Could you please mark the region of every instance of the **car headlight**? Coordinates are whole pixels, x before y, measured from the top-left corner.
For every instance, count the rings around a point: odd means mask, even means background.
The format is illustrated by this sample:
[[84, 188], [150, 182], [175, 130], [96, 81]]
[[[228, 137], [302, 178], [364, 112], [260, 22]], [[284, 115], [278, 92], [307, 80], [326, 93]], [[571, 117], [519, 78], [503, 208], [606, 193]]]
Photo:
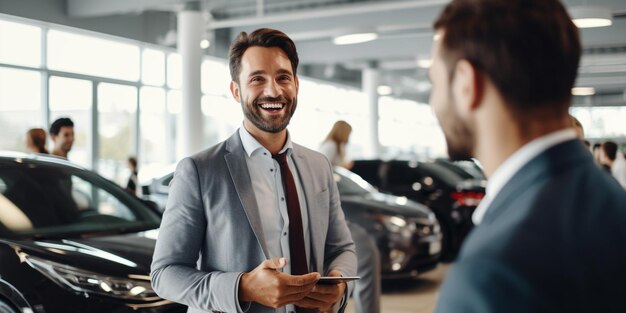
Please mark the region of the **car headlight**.
[[383, 224], [389, 232], [394, 234], [398, 234], [405, 238], [410, 239], [415, 231], [415, 224], [412, 222], [404, 218], [396, 216], [382, 216], [381, 220]]
[[44, 275], [60, 286], [73, 292], [84, 293], [85, 297], [94, 294], [124, 299], [144, 301], [152, 301], [160, 299], [153, 290], [150, 283], [149, 277], [142, 279], [112, 277], [88, 271], [74, 267], [35, 257], [28, 255], [25, 259], [30, 266]]

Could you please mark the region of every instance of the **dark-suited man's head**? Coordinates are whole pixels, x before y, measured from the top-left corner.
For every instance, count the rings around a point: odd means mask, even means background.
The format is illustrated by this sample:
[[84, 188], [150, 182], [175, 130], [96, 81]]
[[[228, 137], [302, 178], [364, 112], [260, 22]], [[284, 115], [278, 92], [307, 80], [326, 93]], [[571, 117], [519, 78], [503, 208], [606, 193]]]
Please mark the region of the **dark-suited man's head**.
[[508, 114], [523, 127], [525, 119], [541, 116], [541, 118], [565, 119], [571, 100], [571, 91], [576, 77], [581, 51], [578, 31], [561, 3], [557, 0], [454, 0], [446, 6], [434, 24], [436, 33], [433, 51], [433, 64], [429, 72], [433, 85], [430, 102], [446, 135], [450, 156], [455, 159], [467, 158], [474, 154], [476, 121], [468, 117], [482, 102], [495, 100], [491, 93], [504, 104]]

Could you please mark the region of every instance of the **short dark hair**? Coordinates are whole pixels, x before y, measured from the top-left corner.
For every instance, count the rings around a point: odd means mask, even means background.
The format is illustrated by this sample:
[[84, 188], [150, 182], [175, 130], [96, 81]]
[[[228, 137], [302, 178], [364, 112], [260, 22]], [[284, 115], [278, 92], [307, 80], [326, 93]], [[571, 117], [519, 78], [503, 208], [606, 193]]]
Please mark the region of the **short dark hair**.
[[547, 107], [559, 110], [555, 113], [561, 114], [569, 107], [571, 100], [571, 89], [575, 81], [581, 52], [581, 48], [578, 30], [571, 20], [562, 4], [557, 0], [455, 0], [447, 5], [434, 24], [435, 29], [444, 31], [441, 47], [443, 57], [452, 81], [455, 66], [459, 60], [464, 59], [471, 63], [473, 67], [488, 77], [495, 85], [504, 99], [517, 114]]
[[59, 118], [52, 123], [50, 127], [49, 132], [51, 135], [58, 135], [59, 132], [62, 127], [74, 127], [74, 123], [71, 119], [66, 117], [61, 117], [63, 118]]
[[132, 167], [136, 169], [137, 167], [137, 159], [134, 157], [130, 157], [127, 159], [128, 161], [132, 166]]
[[607, 141], [602, 144], [602, 149], [608, 158], [612, 161], [616, 159], [617, 153], [618, 148], [616, 143], [612, 141]]
[[297, 69], [299, 60], [295, 44], [285, 33], [277, 30], [266, 28], [262, 28], [256, 30], [249, 34], [245, 32], [241, 32], [232, 43], [229, 52], [229, 65], [231, 77], [232, 80], [238, 83], [241, 69], [241, 60], [245, 51], [249, 48], [254, 46], [267, 47], [277, 47], [283, 50], [289, 59], [292, 67], [293, 75], [297, 75]]

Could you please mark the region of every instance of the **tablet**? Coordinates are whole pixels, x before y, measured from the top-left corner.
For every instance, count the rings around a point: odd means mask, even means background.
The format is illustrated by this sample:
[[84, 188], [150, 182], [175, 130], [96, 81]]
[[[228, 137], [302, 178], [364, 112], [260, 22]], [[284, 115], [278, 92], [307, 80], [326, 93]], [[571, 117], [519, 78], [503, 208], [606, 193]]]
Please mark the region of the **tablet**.
[[361, 278], [359, 277], [353, 276], [355, 277], [322, 277], [318, 280], [317, 284], [337, 284], [341, 282], [346, 282], [351, 281], [358, 280]]

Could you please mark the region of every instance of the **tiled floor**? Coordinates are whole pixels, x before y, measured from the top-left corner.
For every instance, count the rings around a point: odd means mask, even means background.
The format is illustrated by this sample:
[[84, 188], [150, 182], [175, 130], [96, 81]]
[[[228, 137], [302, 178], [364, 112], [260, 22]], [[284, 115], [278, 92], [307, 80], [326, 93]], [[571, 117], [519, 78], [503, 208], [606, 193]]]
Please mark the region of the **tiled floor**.
[[[425, 274], [416, 279], [405, 281], [391, 281], [383, 283], [383, 294], [381, 300], [381, 313], [431, 313], [435, 309], [437, 292], [450, 264], [440, 264], [436, 269]], [[353, 304], [350, 302], [346, 310], [347, 313], [355, 313]]]

